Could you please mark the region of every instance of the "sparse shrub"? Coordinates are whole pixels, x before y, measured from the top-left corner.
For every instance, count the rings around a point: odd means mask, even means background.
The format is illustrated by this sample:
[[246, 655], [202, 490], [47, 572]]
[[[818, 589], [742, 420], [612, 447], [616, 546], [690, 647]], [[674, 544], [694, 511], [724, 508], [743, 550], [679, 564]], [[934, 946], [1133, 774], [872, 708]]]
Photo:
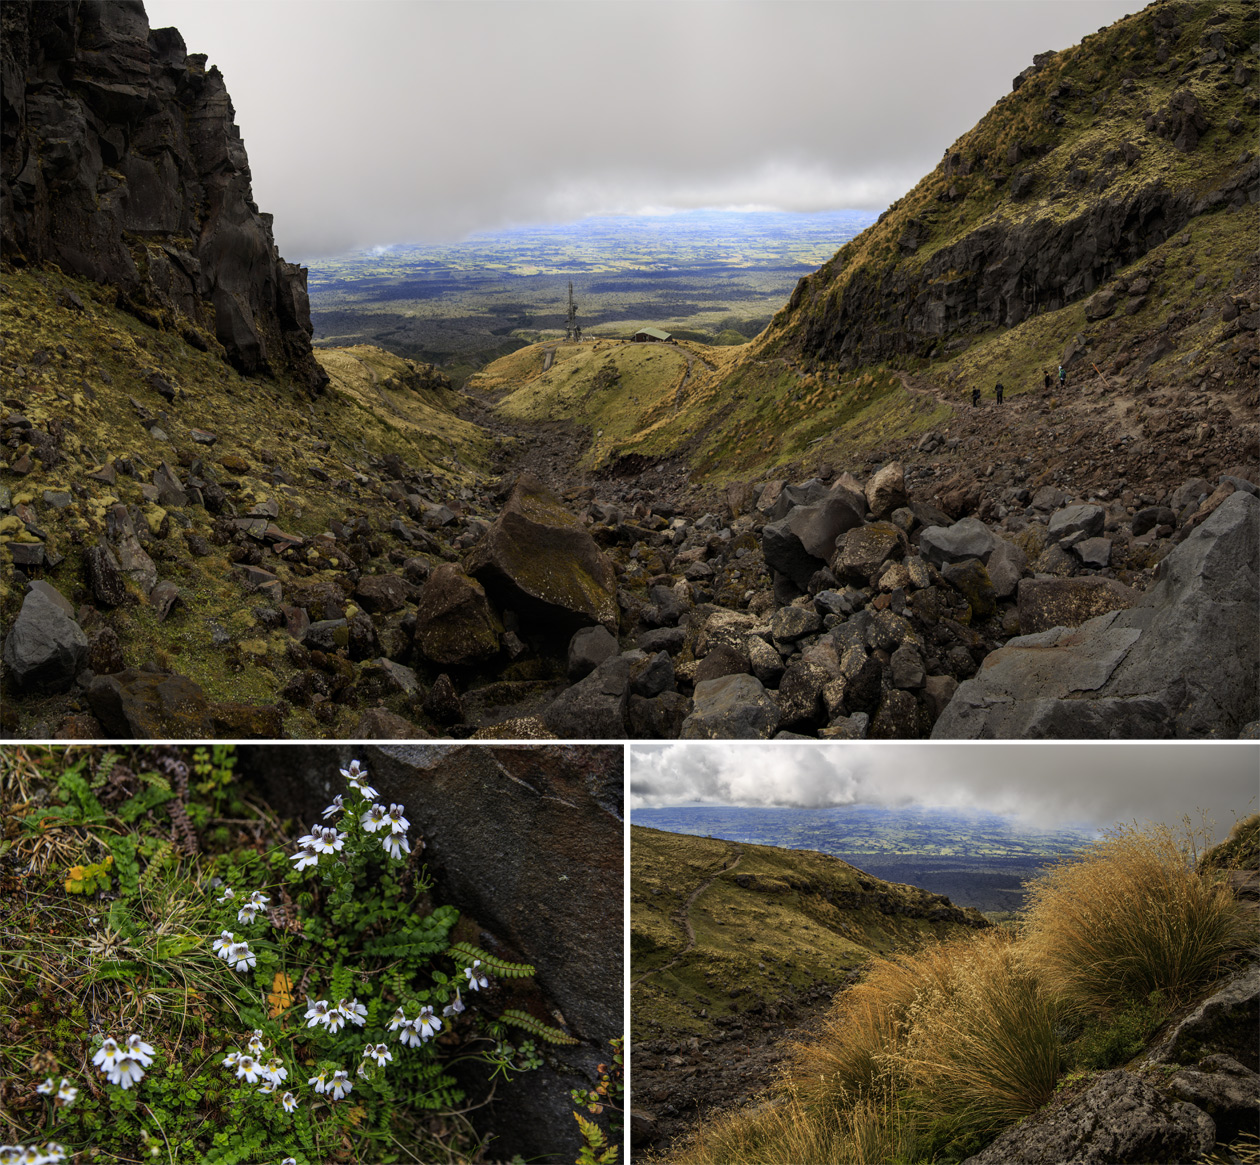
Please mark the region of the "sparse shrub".
[[1078, 1067], [1088, 1069], [1106, 1069], [1122, 1065], [1143, 1051], [1149, 1038], [1168, 1016], [1169, 1009], [1161, 992], [1153, 992], [1147, 1001], [1130, 1001], [1107, 1019], [1094, 1017], [1087, 1021], [1081, 1033], [1070, 1045], [1070, 1056]]
[[1086, 1014], [1104, 1014], [1160, 990], [1175, 1004], [1217, 974], [1223, 961], [1244, 943], [1244, 914], [1226, 886], [1194, 873], [1195, 836], [1187, 829], [1178, 834], [1165, 825], [1117, 826], [1081, 854], [1054, 865], [1032, 884], [1027, 916], [1026, 943], [1047, 984], [1073, 1009]]

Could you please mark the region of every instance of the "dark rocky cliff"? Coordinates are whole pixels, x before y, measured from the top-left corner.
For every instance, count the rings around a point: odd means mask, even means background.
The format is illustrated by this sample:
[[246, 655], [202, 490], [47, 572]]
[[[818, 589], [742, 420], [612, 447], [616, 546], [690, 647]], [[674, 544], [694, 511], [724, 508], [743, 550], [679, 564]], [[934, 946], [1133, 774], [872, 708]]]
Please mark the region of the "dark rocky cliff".
[[[819, 360], [852, 367], [871, 362], [946, 355], [993, 327], [1006, 327], [1088, 296], [1119, 272], [1174, 235], [1196, 216], [1255, 202], [1260, 195], [1260, 161], [1255, 156], [1257, 10], [1253, 4], [1157, 2], [1065, 51], [1040, 54], [984, 119], [951, 147], [935, 170], [824, 266], [801, 282], [765, 337], [765, 346], [809, 363]], [[1091, 319], [1112, 314], [1114, 304], [1100, 303]]]
[[292, 374], [313, 393], [322, 389], [328, 378], [313, 358], [305, 269], [280, 258], [272, 237], [271, 216], [260, 212], [252, 198], [249, 163], [222, 75], [201, 55], [188, 53], [177, 29], [151, 29], [140, 0], [49, 0], [37, 3], [6, 0], [3, 4], [0, 101], [0, 205], [5, 259], [15, 264], [56, 263], [66, 271], [118, 287], [120, 304], [154, 326], [177, 330], [189, 342], [204, 349], [220, 344], [231, 363], [244, 374]]

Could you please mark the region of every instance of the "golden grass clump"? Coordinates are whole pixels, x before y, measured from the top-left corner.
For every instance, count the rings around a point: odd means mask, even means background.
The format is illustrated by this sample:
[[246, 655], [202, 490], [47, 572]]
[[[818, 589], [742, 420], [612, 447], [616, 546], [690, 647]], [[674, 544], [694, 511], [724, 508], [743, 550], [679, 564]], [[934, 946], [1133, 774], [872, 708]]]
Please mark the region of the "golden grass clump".
[[1085, 1014], [1105, 1014], [1129, 1001], [1144, 1000], [1157, 990], [1174, 1002], [1185, 999], [1193, 989], [1213, 979], [1225, 959], [1246, 942], [1245, 914], [1225, 885], [1194, 873], [1195, 837], [1189, 829], [1178, 832], [1164, 825], [1115, 827], [1079, 855], [1052, 866], [1032, 884], [1024, 940], [1047, 985], [1071, 1008]]

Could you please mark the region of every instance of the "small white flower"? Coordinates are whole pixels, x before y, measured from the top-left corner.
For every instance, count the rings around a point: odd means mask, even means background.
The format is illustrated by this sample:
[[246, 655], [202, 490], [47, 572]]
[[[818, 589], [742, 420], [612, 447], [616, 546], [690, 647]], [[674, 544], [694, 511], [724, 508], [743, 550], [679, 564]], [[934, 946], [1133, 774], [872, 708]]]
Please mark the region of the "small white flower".
[[384, 1067], [387, 1062], [392, 1061], [392, 1054], [385, 1044], [381, 1043], [374, 1045], [367, 1045], [363, 1054], [364, 1058], [371, 1058], [376, 1060], [378, 1066]]
[[233, 969], [239, 972], [247, 970], [256, 966], [256, 957], [246, 942], [237, 942], [230, 947], [226, 956], [226, 960]]
[[56, 1089], [56, 1085], [50, 1076], [42, 1084], [38, 1085], [36, 1090], [39, 1094], [46, 1095], [52, 1095]]
[[405, 836], [399, 834], [391, 833], [383, 837], [383, 847], [388, 854], [395, 858], [400, 858], [403, 853], [409, 853], [411, 848]]
[[328, 1087], [326, 1071], [322, 1071], [316, 1077], [308, 1079], [308, 1085], [312, 1086], [315, 1092], [322, 1094], [326, 1091]]
[[[286, 1157], [281, 1163], [281, 1165], [297, 1165], [296, 1159], [292, 1157]], [[285, 1101], [292, 1099], [291, 1094], [286, 1094]], [[288, 1106], [286, 1102], [286, 1111], [293, 1111]], [[293, 1102], [293, 1107], [296, 1108], [296, 1099]]]
[[489, 987], [489, 982], [485, 972], [476, 970], [481, 966], [481, 961], [477, 958], [470, 967], [465, 967], [463, 972], [468, 980], [469, 990], [478, 990]]
[[265, 1051], [265, 1044], [261, 1029], [254, 1029], [254, 1030], [247, 1044], [247, 1048], [250, 1053], [256, 1057], [261, 1057]]
[[305, 1016], [308, 1028], [328, 1023], [329, 1006], [326, 1000], [312, 1000], [307, 996], [308, 1007]]
[[259, 1094], [265, 1095], [269, 1095], [274, 1093], [276, 1089], [276, 1084], [269, 1077], [265, 1077], [257, 1090]]
[[405, 1016], [403, 1008], [399, 1007], [394, 1014], [388, 1025], [389, 1031], [395, 1031], [409, 1023]]
[[265, 907], [270, 901], [270, 897], [257, 890], [251, 892], [248, 901], [249, 904], [259, 909]]
[[334, 814], [344, 810], [343, 799], [343, 795], [337, 794], [329, 806], [325, 808], [322, 815], [325, 820], [330, 819]]
[[373, 801], [379, 796], [378, 792], [366, 783], [367, 771], [357, 760], [352, 760], [349, 768], [340, 770], [342, 775], [346, 778], [349, 785], [365, 799]]
[[108, 1073], [108, 1079], [113, 1083], [128, 1089], [133, 1083], [137, 1083], [144, 1075], [144, 1068], [138, 1061], [128, 1056], [122, 1056], [115, 1063], [113, 1067]]
[[257, 911], [252, 905], [246, 904], [238, 912], [238, 921], [245, 924], [253, 924]]
[[[286, 1092], [281, 1099], [282, 1105], [286, 1112], [294, 1112], [298, 1106], [298, 1101], [291, 1092]], [[293, 1158], [289, 1158], [288, 1161], [293, 1161]]]
[[291, 857], [289, 860], [295, 863], [295, 870], [300, 871], [308, 867], [317, 865], [319, 860], [319, 854], [314, 850], [310, 848], [304, 847]]
[[60, 1085], [57, 1094], [57, 1099], [61, 1101], [63, 1105], [67, 1107], [73, 1104], [77, 1096], [78, 1089], [70, 1085], [68, 1078], [62, 1077]]
[[93, 1056], [93, 1063], [104, 1072], [110, 1071], [118, 1060], [123, 1054], [116, 1041], [111, 1037], [106, 1037], [101, 1046]]
[[251, 1054], [241, 1054], [236, 1064], [236, 1074], [238, 1078], [244, 1079], [246, 1083], [251, 1084], [257, 1083], [262, 1074], [262, 1070], [256, 1059]]
[[311, 832], [298, 838], [297, 841], [298, 846], [305, 848], [311, 848], [317, 839], [318, 831], [322, 828], [317, 824], [312, 827]]
[[334, 827], [321, 827], [318, 832], [318, 836], [311, 847], [316, 852], [320, 854], [332, 854], [341, 850], [344, 845], [345, 834], [340, 832]]
[[282, 1061], [277, 1057], [272, 1057], [263, 1072], [272, 1083], [277, 1086], [282, 1083], [287, 1079], [288, 1072]]
[[380, 804], [372, 804], [366, 812], [361, 816], [361, 824], [366, 831], [374, 833], [388, 824], [385, 807]]
[[404, 810], [404, 806], [400, 804], [391, 804], [388, 814], [391, 832], [398, 834], [405, 833], [409, 826], [408, 820], [403, 816]]
[[415, 1028], [410, 1022], [408, 1025], [400, 1029], [399, 1034], [400, 1042], [406, 1046], [421, 1046], [424, 1042]]
[[446, 1006], [443, 1010], [443, 1016], [451, 1016], [464, 1012], [466, 1008], [462, 1001], [458, 987], [454, 1001]]
[[417, 1017], [413, 1022], [413, 1025], [424, 1041], [430, 1038], [438, 1032], [442, 1026], [441, 1020], [435, 1017], [432, 1006], [424, 1006]]
[[227, 1054], [222, 1062], [222, 1066], [230, 1068], [235, 1068], [239, 1061], [241, 1054], [237, 1050], [232, 1050]]
[[337, 1009], [349, 1022], [359, 1026], [364, 1026], [367, 1015], [367, 1008], [355, 998], [349, 1002], [343, 999], [339, 1001]]
[[132, 1034], [128, 1040], [128, 1055], [139, 1062], [145, 1069], [151, 1065], [155, 1049], [137, 1034]]
[[222, 895], [216, 899], [216, 902], [221, 903], [227, 902], [235, 898], [234, 890], [230, 887], [225, 887]]
[[54, 1142], [49, 1142], [45, 1144], [43, 1151], [43, 1161], [49, 1163], [49, 1165], [66, 1160], [68, 1155], [66, 1150], [61, 1144]]
[[340, 1100], [352, 1091], [353, 1085], [349, 1077], [349, 1073], [343, 1070], [339, 1070], [334, 1073], [327, 1090], [332, 1094], [333, 1100]]
[[330, 1033], [334, 1034], [340, 1030], [345, 1024], [345, 1015], [339, 1010], [334, 1008], [329, 1010], [325, 1021], [329, 1029]]
[[212, 945], [212, 949], [217, 956], [226, 960], [228, 951], [235, 941], [235, 936], [231, 931], [223, 930], [219, 937], [215, 939]]

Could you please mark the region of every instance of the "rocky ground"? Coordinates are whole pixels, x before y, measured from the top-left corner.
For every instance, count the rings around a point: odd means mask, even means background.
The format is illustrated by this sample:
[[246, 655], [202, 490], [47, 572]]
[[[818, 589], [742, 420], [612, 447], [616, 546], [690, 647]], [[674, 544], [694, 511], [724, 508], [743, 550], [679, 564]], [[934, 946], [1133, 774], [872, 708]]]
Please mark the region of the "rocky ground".
[[[1147, 395], [1140, 422], [1101, 377], [959, 409], [932, 432], [868, 451], [861, 461], [788, 465], [793, 477], [695, 488], [682, 460], [646, 464], [636, 476], [589, 476], [574, 469], [586, 441], [580, 427], [557, 422], [512, 432], [485, 404], [459, 403], [461, 434], [474, 433], [495, 462], [478, 471], [466, 442], [443, 461], [407, 454], [407, 441], [349, 437], [344, 398], [302, 407], [274, 393], [251, 402], [275, 427], [259, 441], [252, 413], [224, 439], [210, 427], [220, 406], [193, 380], [140, 371], [117, 385], [106, 361], [9, 331], [1, 363], [9, 379], [0, 431], [5, 446], [0, 529], [14, 571], [5, 595], [5, 733], [68, 737], [356, 735], [370, 737], [922, 737], [931, 733], [957, 691], [1014, 639], [1066, 628], [1099, 643], [1133, 623], [1087, 684], [1074, 679], [1073, 644], [1054, 643], [1068, 673], [1000, 693], [1015, 719], [948, 721], [950, 735], [1238, 735], [1257, 719], [1255, 669], [1245, 657], [1216, 666], [1254, 623], [1256, 427], [1240, 396], [1203, 389]], [[40, 320], [51, 328], [98, 310], [61, 291]], [[1144, 680], [1125, 680], [1121, 660], [1139, 633], [1168, 649], [1143, 648]], [[1204, 673], [1186, 688], [1184, 656], [1191, 638]], [[1030, 719], [1017, 709], [1050, 694], [1058, 711]], [[1170, 608], [1197, 612], [1193, 626], [1164, 627]], [[907, 378], [910, 390], [945, 395], [945, 387]], [[403, 371], [416, 396], [434, 380]], [[130, 341], [121, 356], [155, 357]]]

